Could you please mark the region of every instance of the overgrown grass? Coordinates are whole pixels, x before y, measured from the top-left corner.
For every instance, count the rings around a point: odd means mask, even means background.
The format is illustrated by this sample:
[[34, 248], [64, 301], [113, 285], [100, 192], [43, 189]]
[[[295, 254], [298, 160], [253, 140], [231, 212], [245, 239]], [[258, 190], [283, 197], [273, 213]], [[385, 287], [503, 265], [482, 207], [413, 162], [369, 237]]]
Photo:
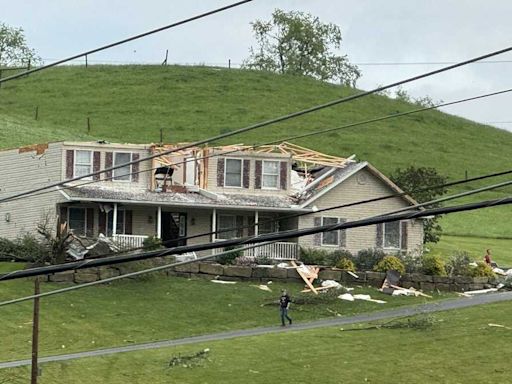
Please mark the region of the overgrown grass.
[[[40, 383], [54, 383], [79, 384], [91, 382], [115, 384], [129, 383], [235, 383], [246, 382], [264, 384], [282, 382], [305, 383], [318, 382], [328, 384], [341, 383], [407, 383], [428, 384], [433, 383], [504, 384], [510, 382], [508, 349], [512, 324], [508, 310], [510, 303], [500, 303], [466, 309], [439, 313], [434, 315], [435, 326], [426, 329], [403, 327], [352, 331], [342, 330], [338, 327], [244, 338], [181, 347], [120, 354], [101, 358], [86, 358], [67, 362], [44, 364]], [[202, 363], [189, 367], [179, 366], [169, 367], [169, 362], [176, 356], [194, 355], [206, 348], [211, 349]], [[1, 370], [0, 374], [11, 379], [10, 383], [28, 382], [29, 368]], [[489, 324], [503, 325], [507, 328], [489, 326]], [[366, 328], [366, 324], [354, 328]]]
[[[91, 287], [65, 294], [41, 299], [41, 319], [40, 352], [41, 356], [166, 339], [170, 339], [237, 329], [241, 329], [280, 324], [277, 302], [283, 284], [270, 284], [272, 292], [261, 291], [251, 283], [239, 283], [232, 285], [221, 285], [202, 280], [189, 280], [182, 278], [169, 278], [160, 276], [144, 281], [123, 280], [111, 285]], [[384, 305], [368, 302], [346, 302], [335, 298], [302, 305], [292, 305], [291, 315], [297, 323], [337, 315], [349, 316], [353, 314], [424, 302], [422, 298], [392, 297], [379, 293], [375, 288], [357, 288], [357, 293], [366, 293], [389, 302]], [[0, 330], [1, 350], [0, 361], [28, 358], [30, 354], [32, 303], [26, 302], [0, 308], [2, 323]], [[0, 301], [28, 295], [34, 291], [32, 282], [24, 280], [0, 282]], [[290, 291], [292, 298], [298, 296], [303, 284], [289, 284], [285, 287]], [[62, 284], [42, 284], [43, 291], [60, 288]], [[8, 268], [12, 268], [12, 263], [0, 263]], [[442, 299], [447, 295], [436, 295], [434, 299]]]

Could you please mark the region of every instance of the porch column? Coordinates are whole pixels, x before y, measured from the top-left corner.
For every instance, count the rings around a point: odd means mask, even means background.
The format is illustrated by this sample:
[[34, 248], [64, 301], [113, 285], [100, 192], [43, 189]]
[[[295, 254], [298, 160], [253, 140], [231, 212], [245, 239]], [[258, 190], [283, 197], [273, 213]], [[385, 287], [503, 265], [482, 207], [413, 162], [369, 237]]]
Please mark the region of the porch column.
[[157, 238], [161, 239], [161, 233], [162, 215], [162, 211], [161, 206], [158, 206], [157, 211]]
[[112, 234], [114, 237], [117, 233], [117, 222], [118, 208], [118, 204], [116, 203], [114, 203], [113, 218], [112, 230]]
[[255, 211], [254, 216], [254, 220], [255, 224], [254, 229], [254, 235], [257, 236], [259, 235], [259, 224], [258, 226], [259, 220], [259, 211]]
[[216, 211], [217, 213], [216, 209], [213, 209], [212, 220], [212, 242], [215, 242], [216, 238]]

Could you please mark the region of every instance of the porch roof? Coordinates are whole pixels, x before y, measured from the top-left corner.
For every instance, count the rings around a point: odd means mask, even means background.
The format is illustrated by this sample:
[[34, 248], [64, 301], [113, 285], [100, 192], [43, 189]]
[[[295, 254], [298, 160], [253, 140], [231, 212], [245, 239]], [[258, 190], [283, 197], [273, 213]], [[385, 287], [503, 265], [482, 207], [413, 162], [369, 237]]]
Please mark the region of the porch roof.
[[147, 205], [178, 206], [192, 208], [218, 208], [241, 209], [266, 210], [277, 210], [310, 211], [311, 209], [300, 208], [292, 198], [285, 196], [237, 194], [216, 194], [215, 198], [202, 194], [194, 192], [186, 193], [162, 192], [136, 191], [122, 191], [99, 187], [72, 187], [61, 191], [68, 201], [118, 203]]

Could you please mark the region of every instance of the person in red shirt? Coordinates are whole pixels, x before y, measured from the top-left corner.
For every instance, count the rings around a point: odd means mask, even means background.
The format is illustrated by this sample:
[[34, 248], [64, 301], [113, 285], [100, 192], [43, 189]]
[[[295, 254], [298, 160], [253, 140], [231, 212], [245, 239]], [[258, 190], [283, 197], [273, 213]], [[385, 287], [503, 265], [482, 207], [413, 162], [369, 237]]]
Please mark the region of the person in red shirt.
[[487, 248], [486, 253], [484, 256], [484, 261], [487, 265], [491, 266], [492, 264], [491, 254], [491, 250]]

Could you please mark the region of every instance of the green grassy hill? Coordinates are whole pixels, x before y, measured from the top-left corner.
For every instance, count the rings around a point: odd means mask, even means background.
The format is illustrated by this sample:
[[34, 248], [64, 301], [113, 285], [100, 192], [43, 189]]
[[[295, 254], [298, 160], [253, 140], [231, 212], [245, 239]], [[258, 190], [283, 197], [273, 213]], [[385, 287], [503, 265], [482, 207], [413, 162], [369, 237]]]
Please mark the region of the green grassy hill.
[[[56, 68], [3, 84], [0, 90], [0, 147], [5, 148], [38, 142], [65, 139], [102, 139], [118, 142], [158, 142], [162, 128], [165, 142], [193, 141], [225, 132], [352, 94], [357, 90], [324, 83], [303, 77], [283, 76], [260, 72], [205, 67], [153, 66], [93, 66], [88, 68], [71, 66]], [[339, 156], [357, 155], [358, 159], [370, 161], [388, 175], [397, 168], [412, 165], [434, 167], [454, 180], [463, 178], [467, 170], [469, 177], [512, 168], [507, 156], [512, 142], [511, 133], [435, 111], [430, 111], [366, 126], [362, 126], [296, 141], [296, 143]], [[417, 107], [378, 94], [228, 139], [225, 143], [259, 143], [319, 129], [328, 128], [409, 110]], [[445, 229], [449, 234], [497, 237], [511, 237], [510, 209], [501, 207], [476, 212], [450, 216], [443, 220]], [[486, 193], [485, 198], [505, 196], [511, 188], [500, 192]], [[89, 116], [91, 130], [86, 129]], [[39, 115], [35, 121], [36, 107]]]

